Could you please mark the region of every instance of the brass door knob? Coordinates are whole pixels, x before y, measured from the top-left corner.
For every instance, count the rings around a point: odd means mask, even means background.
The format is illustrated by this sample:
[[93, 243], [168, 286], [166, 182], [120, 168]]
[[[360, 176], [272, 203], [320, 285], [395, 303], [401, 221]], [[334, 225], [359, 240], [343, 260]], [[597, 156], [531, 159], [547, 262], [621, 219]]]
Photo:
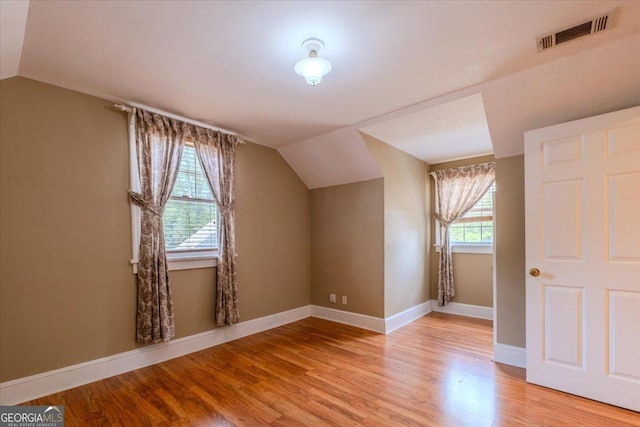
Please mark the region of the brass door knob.
[[529, 274], [534, 277], [538, 277], [540, 273], [540, 270], [537, 268], [533, 268], [529, 270]]

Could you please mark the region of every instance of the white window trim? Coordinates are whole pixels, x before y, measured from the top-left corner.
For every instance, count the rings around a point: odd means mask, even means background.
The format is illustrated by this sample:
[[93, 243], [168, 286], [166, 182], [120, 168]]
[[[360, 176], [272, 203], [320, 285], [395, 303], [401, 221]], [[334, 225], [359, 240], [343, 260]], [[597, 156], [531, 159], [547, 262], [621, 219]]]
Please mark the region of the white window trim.
[[[167, 253], [168, 270], [171, 271], [207, 268], [212, 268], [217, 266], [217, 251], [201, 251], [203, 252], [191, 253]], [[138, 270], [138, 260], [133, 260], [132, 258], [131, 262], [134, 274], [137, 274]]]
[[[173, 253], [167, 252], [168, 270], [170, 271], [191, 269], [210, 268], [217, 266], [217, 250], [211, 251], [204, 251], [185, 253]], [[139, 177], [135, 139], [135, 116], [131, 110], [129, 113], [129, 146], [130, 168], [130, 185], [131, 191], [140, 192], [141, 188]], [[141, 208], [130, 202], [131, 209], [132, 257], [130, 261], [134, 275], [138, 273], [138, 268], [140, 237]]]
[[[452, 253], [486, 254], [494, 254], [494, 242], [478, 243], [460, 243], [450, 242]], [[434, 246], [437, 253], [441, 253], [440, 234], [440, 227], [439, 222], [435, 219], [435, 242]], [[495, 228], [495, 214], [494, 216], [493, 223]], [[495, 201], [494, 203], [494, 209], [495, 207]], [[494, 241], [495, 239], [495, 233], [494, 235]]]
[[[470, 243], [461, 244], [451, 243], [451, 249], [452, 253], [457, 253], [480, 254], [493, 254], [494, 250], [494, 243], [486, 243], [468, 244]], [[435, 250], [437, 253], [441, 253], [441, 245], [437, 244], [434, 244]]]

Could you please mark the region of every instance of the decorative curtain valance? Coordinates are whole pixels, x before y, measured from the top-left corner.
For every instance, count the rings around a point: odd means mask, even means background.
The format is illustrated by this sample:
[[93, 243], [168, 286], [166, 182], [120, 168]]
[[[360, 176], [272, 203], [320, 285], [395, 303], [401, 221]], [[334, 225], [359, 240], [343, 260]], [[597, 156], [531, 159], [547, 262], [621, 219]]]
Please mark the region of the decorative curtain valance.
[[451, 248], [449, 237], [449, 227], [465, 215], [480, 199], [493, 183], [495, 179], [495, 162], [486, 163], [430, 172], [435, 181], [436, 193], [436, 207], [434, 216], [440, 226], [440, 239], [441, 247], [439, 257], [438, 305], [442, 306], [447, 304], [455, 295]]
[[230, 325], [238, 322], [239, 316], [238, 309], [234, 222], [234, 180], [235, 146], [242, 141], [237, 137], [142, 109], [121, 107], [132, 115], [135, 123], [135, 142], [140, 185], [140, 192], [129, 191], [131, 201], [141, 208], [141, 221], [138, 275], [137, 325], [136, 340], [143, 344], [165, 342], [174, 336], [173, 310], [163, 229], [163, 212], [177, 178], [184, 144], [187, 139], [194, 142], [197, 154], [215, 198], [219, 212], [218, 261], [216, 315], [218, 325]]

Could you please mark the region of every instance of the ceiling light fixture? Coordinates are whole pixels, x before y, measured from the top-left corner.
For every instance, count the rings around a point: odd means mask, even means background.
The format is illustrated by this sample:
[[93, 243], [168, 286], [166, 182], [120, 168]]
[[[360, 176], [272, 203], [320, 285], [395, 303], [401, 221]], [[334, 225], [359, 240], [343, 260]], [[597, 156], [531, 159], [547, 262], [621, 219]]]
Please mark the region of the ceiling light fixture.
[[321, 39], [314, 38], [310, 38], [303, 41], [302, 46], [308, 53], [308, 57], [298, 61], [295, 67], [296, 73], [304, 77], [307, 83], [313, 86], [317, 85], [322, 79], [322, 77], [330, 72], [332, 67], [328, 60], [318, 57], [318, 52], [325, 46]]

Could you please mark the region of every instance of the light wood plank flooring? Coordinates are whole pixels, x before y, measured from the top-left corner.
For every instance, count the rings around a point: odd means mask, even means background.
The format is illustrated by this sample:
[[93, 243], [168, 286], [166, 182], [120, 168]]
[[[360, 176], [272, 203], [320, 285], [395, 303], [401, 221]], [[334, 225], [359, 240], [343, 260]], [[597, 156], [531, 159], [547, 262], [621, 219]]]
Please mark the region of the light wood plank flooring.
[[492, 322], [436, 313], [432, 313], [386, 336], [323, 320], [311, 318], [196, 353], [29, 402], [38, 405], [65, 405], [66, 426], [268, 426], [322, 426], [550, 426], [640, 426], [640, 414], [525, 383], [524, 370], [492, 362]]

